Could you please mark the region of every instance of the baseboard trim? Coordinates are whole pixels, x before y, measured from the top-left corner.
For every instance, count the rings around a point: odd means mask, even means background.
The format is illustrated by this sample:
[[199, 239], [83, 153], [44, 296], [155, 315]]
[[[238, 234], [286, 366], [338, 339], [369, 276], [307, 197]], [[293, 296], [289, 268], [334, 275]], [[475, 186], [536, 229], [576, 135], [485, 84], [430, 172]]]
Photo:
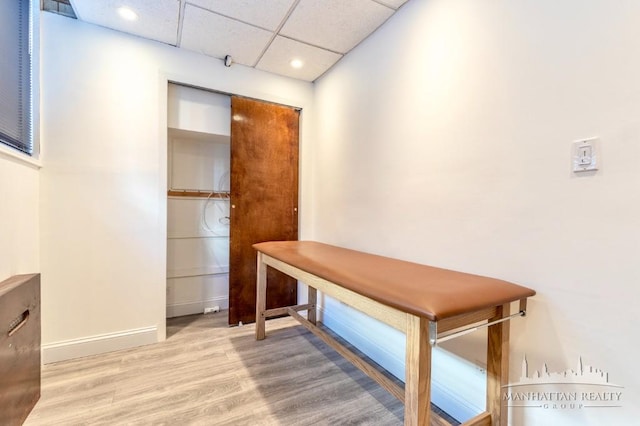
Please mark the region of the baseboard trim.
[[[405, 368], [404, 354], [397, 351], [390, 351], [388, 347], [382, 345], [374, 340], [374, 336], [368, 335], [367, 330], [357, 326], [362, 324], [362, 318], [358, 317], [363, 314], [357, 311], [350, 311], [342, 310], [338, 312], [319, 306], [321, 313], [322, 323], [343, 338], [353, 345], [397, 378], [404, 382], [405, 378], [404, 376]], [[396, 348], [400, 346], [400, 342], [396, 342], [393, 336], [384, 336], [393, 341], [390, 348]], [[404, 338], [402, 338], [402, 345], [404, 345]], [[398, 336], [402, 333], [397, 332]]]
[[202, 301], [188, 302], [182, 303], [168, 304], [166, 307], [166, 317], [171, 318], [181, 316], [197, 314], [202, 314], [205, 308], [211, 308], [215, 306], [219, 306], [221, 310], [226, 310], [229, 306], [229, 300], [228, 296], [218, 296]]
[[[342, 305], [337, 309], [329, 309], [319, 306], [322, 316], [323, 324], [348, 341], [404, 383], [405, 362], [404, 357], [404, 334], [398, 339], [400, 333], [395, 330], [389, 329], [387, 334], [376, 327], [378, 322], [368, 317], [363, 318], [364, 314]], [[482, 412], [483, 408], [478, 407], [477, 401], [468, 400], [463, 388], [469, 388], [480, 387], [482, 394], [485, 384], [485, 379], [454, 355], [437, 348], [432, 353], [435, 368], [432, 372], [431, 401], [459, 421], [465, 421]], [[460, 389], [452, 387], [450, 381], [438, 380], [454, 373], [464, 377]], [[484, 394], [480, 399], [484, 402]], [[379, 326], [386, 327], [381, 322]]]
[[42, 345], [42, 363], [47, 364], [119, 350], [155, 343], [157, 342], [157, 326], [140, 328], [127, 330], [119, 332], [96, 335], [84, 338], [74, 339], [47, 344]]

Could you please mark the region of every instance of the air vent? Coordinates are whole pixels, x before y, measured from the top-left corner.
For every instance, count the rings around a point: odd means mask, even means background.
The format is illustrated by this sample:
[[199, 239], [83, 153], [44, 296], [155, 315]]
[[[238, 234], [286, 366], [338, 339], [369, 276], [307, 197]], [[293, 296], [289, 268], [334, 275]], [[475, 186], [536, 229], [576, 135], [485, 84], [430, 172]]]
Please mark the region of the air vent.
[[70, 0], [42, 0], [42, 10], [48, 11], [72, 18], [77, 19], [76, 15], [70, 2]]

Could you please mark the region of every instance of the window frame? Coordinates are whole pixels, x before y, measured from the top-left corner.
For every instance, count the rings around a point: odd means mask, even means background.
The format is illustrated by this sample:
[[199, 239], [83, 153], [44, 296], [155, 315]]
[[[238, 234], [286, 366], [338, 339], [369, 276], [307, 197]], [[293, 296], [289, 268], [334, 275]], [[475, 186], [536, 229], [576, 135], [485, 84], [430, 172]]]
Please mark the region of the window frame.
[[40, 158], [41, 151], [40, 142], [40, 33], [40, 4], [39, 0], [28, 0], [30, 10], [29, 25], [30, 65], [31, 73], [30, 77], [31, 95], [29, 111], [30, 131], [31, 152], [27, 153], [8, 144], [0, 142], [0, 157], [15, 159], [33, 166], [41, 167]]

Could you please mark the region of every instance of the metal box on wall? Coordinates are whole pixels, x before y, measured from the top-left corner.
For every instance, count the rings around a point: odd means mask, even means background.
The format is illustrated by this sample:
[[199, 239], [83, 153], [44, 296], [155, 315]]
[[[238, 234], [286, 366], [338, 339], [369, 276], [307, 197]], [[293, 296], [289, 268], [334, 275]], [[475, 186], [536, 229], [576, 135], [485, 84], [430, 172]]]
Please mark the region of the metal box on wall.
[[40, 397], [41, 377], [41, 351], [40, 282], [40, 274], [14, 276], [0, 283], [0, 424], [7, 426], [21, 425], [27, 417]]

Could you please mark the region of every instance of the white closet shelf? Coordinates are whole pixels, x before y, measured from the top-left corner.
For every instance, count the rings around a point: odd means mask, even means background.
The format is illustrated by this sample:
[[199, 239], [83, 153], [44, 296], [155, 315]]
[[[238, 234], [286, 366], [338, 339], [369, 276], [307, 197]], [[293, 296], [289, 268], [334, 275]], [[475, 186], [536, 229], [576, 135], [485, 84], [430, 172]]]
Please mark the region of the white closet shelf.
[[175, 240], [196, 239], [228, 239], [230, 235], [198, 235], [194, 236], [168, 236], [167, 239], [170, 240]]
[[167, 279], [183, 278], [199, 276], [228, 274], [229, 270], [228, 264], [223, 266], [211, 266], [191, 268], [171, 269], [167, 269]]
[[221, 192], [202, 190], [179, 190], [173, 189], [168, 191], [168, 196], [171, 197], [182, 198], [180, 197], [199, 198], [224, 199], [230, 199], [230, 193], [225, 191], [226, 192]]

